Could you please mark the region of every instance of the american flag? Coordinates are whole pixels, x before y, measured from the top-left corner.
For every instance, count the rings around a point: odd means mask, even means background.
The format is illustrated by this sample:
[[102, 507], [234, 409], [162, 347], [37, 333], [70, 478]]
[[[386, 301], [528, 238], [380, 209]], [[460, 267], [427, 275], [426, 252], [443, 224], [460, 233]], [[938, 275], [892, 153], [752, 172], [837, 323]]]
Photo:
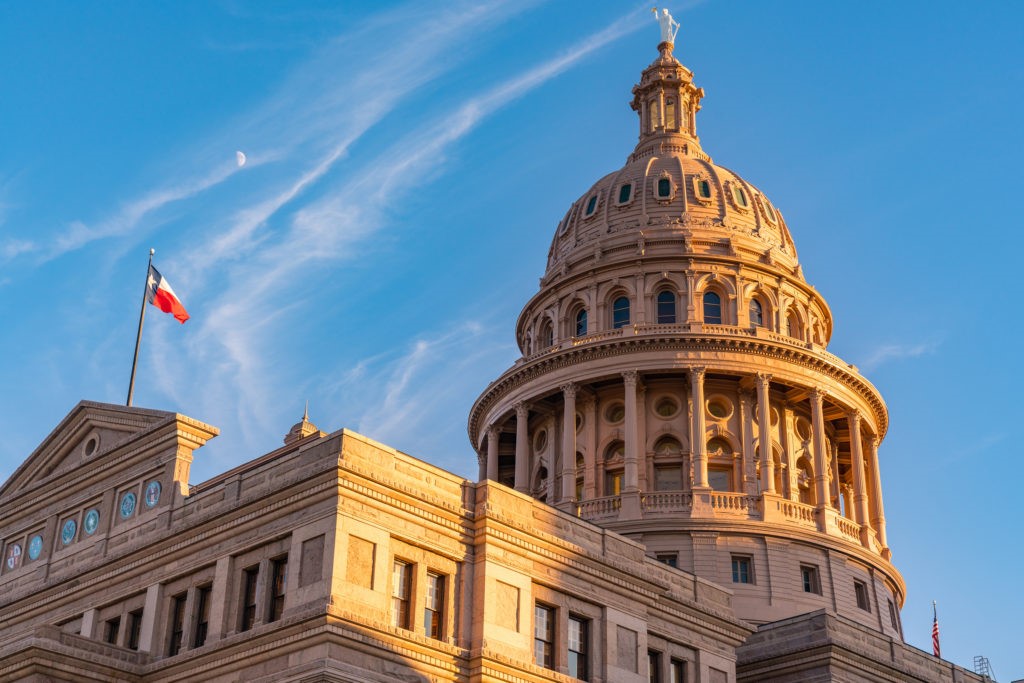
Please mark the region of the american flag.
[[937, 619], [937, 611], [935, 602], [933, 600], [933, 617], [932, 636], [933, 654], [937, 657], [941, 657], [939, 631], [939, 627]]

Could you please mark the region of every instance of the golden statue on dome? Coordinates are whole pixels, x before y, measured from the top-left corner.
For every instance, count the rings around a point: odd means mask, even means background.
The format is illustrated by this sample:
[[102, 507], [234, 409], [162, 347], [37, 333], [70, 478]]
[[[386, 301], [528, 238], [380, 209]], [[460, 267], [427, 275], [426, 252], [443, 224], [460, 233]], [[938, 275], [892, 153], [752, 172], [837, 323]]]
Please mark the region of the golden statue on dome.
[[662, 8], [660, 15], [657, 7], [652, 7], [651, 11], [654, 15], [660, 26], [661, 38], [661, 43], [669, 43], [674, 44], [676, 36], [680, 27], [680, 23], [674, 20], [667, 8]]

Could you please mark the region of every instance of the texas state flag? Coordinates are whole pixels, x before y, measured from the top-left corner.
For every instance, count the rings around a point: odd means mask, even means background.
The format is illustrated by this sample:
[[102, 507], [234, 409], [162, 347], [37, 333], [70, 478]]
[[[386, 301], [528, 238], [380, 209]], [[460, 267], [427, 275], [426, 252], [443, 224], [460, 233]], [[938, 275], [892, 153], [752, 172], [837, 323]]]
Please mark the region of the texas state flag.
[[182, 323], [189, 319], [189, 315], [167, 281], [151, 264], [149, 270], [147, 296], [147, 301], [158, 307], [163, 312], [173, 314], [175, 318]]

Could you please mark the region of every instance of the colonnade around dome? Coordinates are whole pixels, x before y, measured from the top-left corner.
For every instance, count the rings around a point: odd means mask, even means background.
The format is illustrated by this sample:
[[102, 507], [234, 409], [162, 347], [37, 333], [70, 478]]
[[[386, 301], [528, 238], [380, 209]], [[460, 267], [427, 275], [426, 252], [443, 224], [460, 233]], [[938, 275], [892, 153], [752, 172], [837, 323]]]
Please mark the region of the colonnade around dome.
[[566, 382], [552, 393], [531, 401], [518, 401], [483, 430], [483, 477], [499, 481], [592, 521], [603, 521], [687, 517], [761, 522], [822, 532], [888, 558], [878, 459], [879, 438], [861, 409], [844, 405], [822, 389], [780, 382], [767, 373], [735, 374], [705, 365], [679, 370], [628, 371], [587, 381]]

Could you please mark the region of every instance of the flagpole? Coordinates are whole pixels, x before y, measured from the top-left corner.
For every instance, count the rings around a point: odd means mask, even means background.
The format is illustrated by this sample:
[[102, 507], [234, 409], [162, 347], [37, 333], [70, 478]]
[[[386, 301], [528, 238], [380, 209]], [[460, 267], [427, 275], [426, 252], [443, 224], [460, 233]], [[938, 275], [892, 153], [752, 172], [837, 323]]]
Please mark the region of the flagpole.
[[150, 284], [149, 280], [153, 257], [155, 253], [155, 249], [151, 248], [150, 250], [144, 289], [141, 307], [136, 341], [132, 366], [126, 406], [131, 407], [132, 403], [134, 384], [144, 319]]

